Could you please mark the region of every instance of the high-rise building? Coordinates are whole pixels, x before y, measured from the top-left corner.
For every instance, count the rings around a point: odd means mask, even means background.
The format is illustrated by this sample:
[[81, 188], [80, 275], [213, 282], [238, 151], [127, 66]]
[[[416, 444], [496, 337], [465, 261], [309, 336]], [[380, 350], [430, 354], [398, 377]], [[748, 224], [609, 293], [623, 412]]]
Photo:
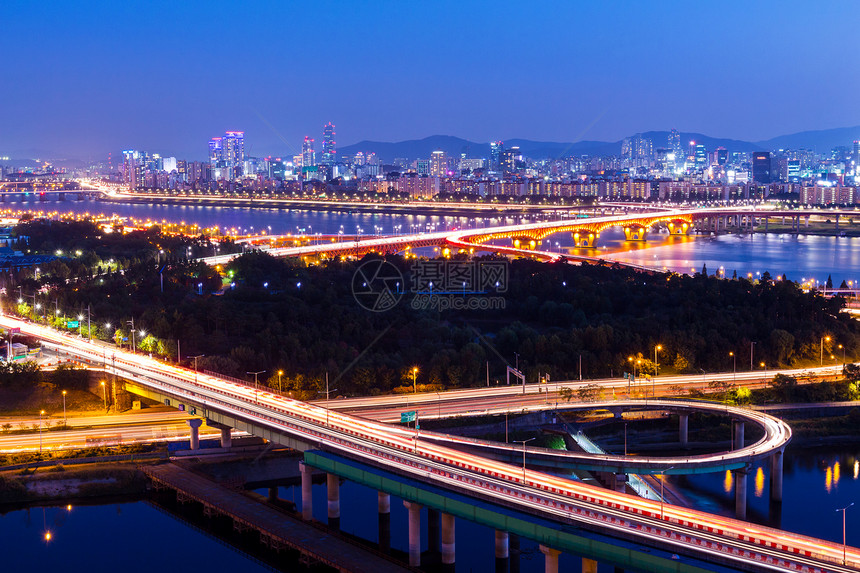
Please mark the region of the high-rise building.
[[668, 147], [678, 160], [681, 158], [683, 154], [681, 143], [680, 132], [675, 129], [671, 129], [668, 139]]
[[222, 159], [222, 137], [216, 137], [209, 140], [209, 161], [212, 167], [218, 167]]
[[694, 158], [695, 156], [695, 162], [697, 169], [703, 169], [707, 167], [707, 153], [704, 144], [696, 144]]
[[140, 152], [136, 150], [123, 150], [122, 182], [132, 190], [144, 187], [145, 185], [146, 163], [148, 159], [146, 153]]
[[314, 166], [316, 163], [315, 159], [314, 144], [314, 139], [305, 136], [302, 146], [302, 166], [307, 167]]
[[752, 178], [754, 183], [771, 183], [771, 156], [770, 152], [754, 152], [752, 155]]
[[241, 175], [242, 170], [245, 158], [244, 147], [244, 132], [236, 131], [226, 132], [222, 140], [222, 166], [226, 167], [231, 170], [234, 177]]
[[501, 168], [501, 155], [504, 149], [504, 144], [500, 141], [490, 142], [490, 169], [494, 171], [499, 171]]
[[335, 126], [330, 122], [324, 126], [323, 134], [321, 163], [330, 166], [335, 163], [336, 157]]
[[430, 166], [430, 176], [443, 177], [447, 174], [447, 157], [445, 151], [437, 150], [431, 153]]

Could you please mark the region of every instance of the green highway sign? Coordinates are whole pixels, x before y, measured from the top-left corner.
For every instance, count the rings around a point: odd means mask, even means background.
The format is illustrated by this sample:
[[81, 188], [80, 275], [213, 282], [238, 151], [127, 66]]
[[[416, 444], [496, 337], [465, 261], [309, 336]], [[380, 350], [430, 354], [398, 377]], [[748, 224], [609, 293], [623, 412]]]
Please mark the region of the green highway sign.
[[417, 417], [417, 411], [410, 411], [406, 412], [401, 412], [401, 423], [406, 423], [415, 421]]
[[78, 328], [79, 326], [79, 321], [67, 321], [66, 326], [68, 328]]

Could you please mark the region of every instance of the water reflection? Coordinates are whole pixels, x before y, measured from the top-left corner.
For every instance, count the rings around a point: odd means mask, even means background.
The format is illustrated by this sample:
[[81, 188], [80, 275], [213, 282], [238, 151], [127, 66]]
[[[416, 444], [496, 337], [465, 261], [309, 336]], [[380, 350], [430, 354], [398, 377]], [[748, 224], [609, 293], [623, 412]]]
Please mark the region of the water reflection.
[[754, 483], [755, 490], [754, 495], [759, 498], [763, 496], [764, 492], [765, 479], [765, 475], [762, 467], [758, 467], [755, 474]]

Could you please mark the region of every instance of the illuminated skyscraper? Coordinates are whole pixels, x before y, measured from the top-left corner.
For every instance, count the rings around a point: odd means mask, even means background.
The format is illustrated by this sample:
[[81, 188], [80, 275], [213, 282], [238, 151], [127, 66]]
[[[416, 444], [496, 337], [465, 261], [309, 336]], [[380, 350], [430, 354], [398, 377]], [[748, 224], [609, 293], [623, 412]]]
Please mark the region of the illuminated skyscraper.
[[316, 165], [315, 159], [314, 144], [314, 139], [305, 136], [302, 146], [302, 167], [308, 167]]
[[504, 149], [504, 145], [502, 141], [490, 142], [490, 169], [494, 171], [499, 171], [501, 167], [501, 154]]
[[240, 175], [243, 165], [245, 157], [244, 150], [244, 132], [236, 131], [226, 132], [222, 140], [222, 165], [233, 170], [233, 176]]
[[324, 126], [322, 148], [322, 156], [321, 163], [330, 166], [334, 164], [336, 160], [335, 126], [330, 122]]
[[668, 139], [668, 146], [672, 153], [679, 159], [683, 156], [683, 152], [681, 146], [681, 140], [679, 131], [673, 128], [670, 132]]
[[752, 156], [752, 177], [754, 182], [759, 183], [771, 183], [771, 156], [770, 152], [754, 152]]
[[219, 166], [222, 159], [222, 137], [216, 137], [209, 140], [209, 162], [213, 168]]
[[430, 176], [443, 177], [447, 174], [447, 157], [445, 152], [440, 150], [432, 151], [430, 163]]

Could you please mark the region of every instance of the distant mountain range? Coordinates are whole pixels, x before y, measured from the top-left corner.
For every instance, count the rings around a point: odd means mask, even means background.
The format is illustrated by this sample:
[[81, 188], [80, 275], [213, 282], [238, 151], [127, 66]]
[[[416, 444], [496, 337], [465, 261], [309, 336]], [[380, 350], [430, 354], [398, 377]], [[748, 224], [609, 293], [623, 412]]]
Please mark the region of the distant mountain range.
[[[703, 144], [709, 151], [721, 146], [729, 150], [746, 152], [762, 150], [795, 149], [805, 148], [822, 153], [839, 146], [851, 146], [854, 140], [860, 139], [860, 126], [844, 128], [799, 132], [756, 142], [711, 137], [700, 133], [680, 132], [682, 147], [692, 141]], [[435, 135], [423, 139], [392, 142], [363, 141], [340, 148], [338, 152], [345, 155], [353, 155], [359, 152], [373, 152], [388, 164], [396, 158], [429, 158], [433, 151], [441, 150], [452, 156], [458, 156], [463, 152], [468, 157], [490, 157], [490, 142], [475, 142], [453, 136]], [[621, 140], [613, 142], [596, 141], [562, 142], [544, 142], [521, 139], [504, 140], [505, 147], [519, 146], [523, 155], [537, 159], [587, 155], [596, 156], [621, 155]], [[655, 149], [668, 147], [669, 131], [651, 131], [642, 133], [643, 137], [651, 139]]]

